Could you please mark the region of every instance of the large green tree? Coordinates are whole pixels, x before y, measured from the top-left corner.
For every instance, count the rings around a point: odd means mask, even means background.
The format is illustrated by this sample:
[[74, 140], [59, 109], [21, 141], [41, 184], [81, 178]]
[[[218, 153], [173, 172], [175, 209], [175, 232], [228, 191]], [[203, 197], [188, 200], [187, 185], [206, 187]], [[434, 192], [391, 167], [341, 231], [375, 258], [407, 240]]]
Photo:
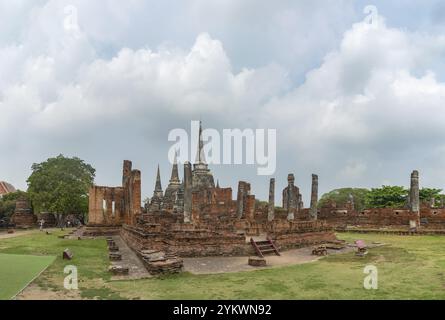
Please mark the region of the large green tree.
[[88, 195], [89, 187], [94, 183], [95, 171], [93, 167], [77, 157], [69, 158], [60, 155], [38, 164], [33, 164], [31, 176], [27, 179], [28, 185], [28, 193], [36, 212], [50, 212], [56, 214], [59, 224], [63, 222], [63, 216], [70, 214], [86, 214], [88, 210]]
[[334, 201], [337, 205], [341, 207], [345, 205], [350, 199], [351, 194], [354, 200], [355, 209], [359, 211], [365, 207], [365, 198], [369, 190], [362, 188], [342, 188], [333, 190], [328, 193], [324, 194], [321, 198], [319, 202], [319, 207], [323, 206], [329, 201]]
[[407, 198], [409, 191], [401, 186], [383, 186], [380, 188], [374, 188], [367, 194], [366, 199], [366, 208], [400, 208], [405, 206], [407, 202]]

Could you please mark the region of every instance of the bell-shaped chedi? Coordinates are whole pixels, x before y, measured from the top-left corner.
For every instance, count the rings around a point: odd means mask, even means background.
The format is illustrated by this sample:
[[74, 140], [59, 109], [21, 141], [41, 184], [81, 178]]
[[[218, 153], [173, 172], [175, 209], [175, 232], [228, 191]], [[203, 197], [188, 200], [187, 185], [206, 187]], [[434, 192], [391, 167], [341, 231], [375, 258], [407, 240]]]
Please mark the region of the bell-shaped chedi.
[[179, 178], [179, 173], [177, 159], [177, 154], [175, 154], [174, 162], [172, 168], [171, 178], [170, 179], [169, 184], [164, 194], [163, 200], [162, 209], [167, 210], [182, 211], [183, 195], [183, 187], [181, 182]]

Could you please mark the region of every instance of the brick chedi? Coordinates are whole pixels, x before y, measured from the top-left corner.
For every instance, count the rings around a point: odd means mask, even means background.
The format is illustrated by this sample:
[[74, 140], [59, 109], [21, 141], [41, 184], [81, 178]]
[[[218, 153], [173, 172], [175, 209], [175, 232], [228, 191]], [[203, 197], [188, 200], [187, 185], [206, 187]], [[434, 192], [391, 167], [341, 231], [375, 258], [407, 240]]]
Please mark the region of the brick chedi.
[[14, 213], [11, 218], [11, 222], [18, 228], [29, 228], [35, 226], [37, 221], [37, 217], [33, 214], [30, 204], [28, 200], [24, 198], [20, 198], [16, 201], [16, 205]]
[[173, 210], [174, 212], [181, 213], [183, 210], [183, 197], [184, 193], [183, 186], [179, 178], [179, 174], [177, 160], [177, 155], [175, 154], [174, 162], [173, 164], [171, 176], [168, 187], [167, 187], [163, 198], [162, 209], [165, 210]]

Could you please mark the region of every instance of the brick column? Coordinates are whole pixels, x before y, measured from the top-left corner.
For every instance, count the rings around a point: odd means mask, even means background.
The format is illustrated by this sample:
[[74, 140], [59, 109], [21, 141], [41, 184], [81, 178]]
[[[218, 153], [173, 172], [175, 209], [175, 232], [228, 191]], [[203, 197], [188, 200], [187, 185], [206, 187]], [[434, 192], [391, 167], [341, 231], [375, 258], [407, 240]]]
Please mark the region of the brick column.
[[190, 162], [186, 162], [184, 165], [184, 223], [191, 223], [192, 209], [192, 171]]
[[419, 187], [419, 173], [416, 169], [415, 171], [413, 171], [411, 175], [410, 192], [410, 210], [415, 213], [417, 214], [418, 225], [419, 223], [420, 225], [420, 208]]
[[314, 174], [312, 176], [312, 184], [311, 195], [310, 212], [310, 216], [311, 220], [317, 220], [318, 210], [317, 205], [318, 207], [318, 176]]
[[268, 211], [268, 221], [272, 221], [274, 220], [275, 206], [275, 179], [273, 178], [271, 179], [270, 180], [269, 196]]
[[140, 214], [141, 212], [141, 172], [138, 170], [134, 170], [133, 169], [131, 178], [132, 198], [131, 217], [130, 221], [131, 225], [135, 225], [136, 223], [136, 216]]

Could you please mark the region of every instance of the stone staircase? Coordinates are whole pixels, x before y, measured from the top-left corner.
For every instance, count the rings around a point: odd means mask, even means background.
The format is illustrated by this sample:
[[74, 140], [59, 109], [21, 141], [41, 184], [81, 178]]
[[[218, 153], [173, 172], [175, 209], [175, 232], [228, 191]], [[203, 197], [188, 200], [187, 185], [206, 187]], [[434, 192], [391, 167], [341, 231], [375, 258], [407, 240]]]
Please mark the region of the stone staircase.
[[273, 241], [269, 238], [265, 240], [258, 240], [256, 241], [252, 238], [251, 237], [250, 242], [255, 251], [259, 257], [263, 258], [265, 254], [269, 254], [273, 253], [278, 256], [280, 256], [279, 250], [278, 249]]

